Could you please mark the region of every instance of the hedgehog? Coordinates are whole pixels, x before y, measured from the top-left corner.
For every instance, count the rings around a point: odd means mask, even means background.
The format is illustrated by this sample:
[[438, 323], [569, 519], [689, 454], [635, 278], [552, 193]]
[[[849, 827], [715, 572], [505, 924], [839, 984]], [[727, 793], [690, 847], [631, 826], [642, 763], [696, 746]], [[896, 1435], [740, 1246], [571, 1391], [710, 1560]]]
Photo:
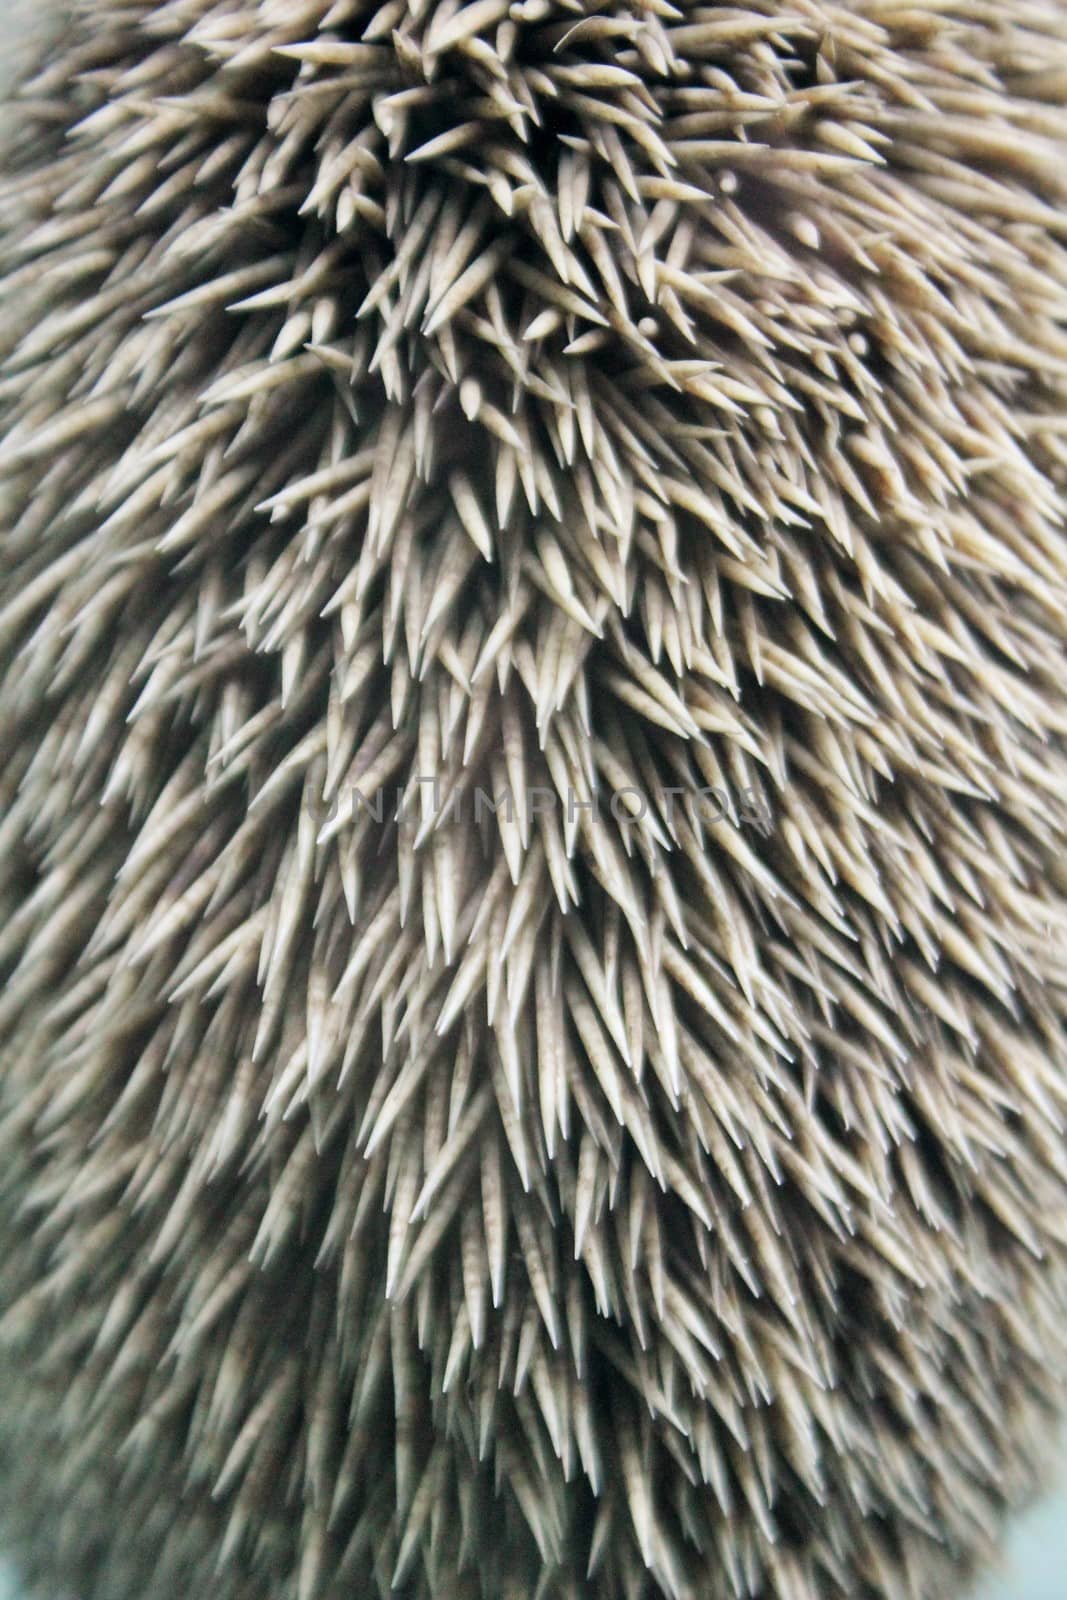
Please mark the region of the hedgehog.
[[994, 1551], [1005, 1519], [1039, 1484], [1067, 1381], [1067, 6], [1058, 0], [491, 0], [69, 0], [5, 107], [0, 177], [0, 1524], [34, 1591], [97, 1600], [387, 1600], [947, 1600]]

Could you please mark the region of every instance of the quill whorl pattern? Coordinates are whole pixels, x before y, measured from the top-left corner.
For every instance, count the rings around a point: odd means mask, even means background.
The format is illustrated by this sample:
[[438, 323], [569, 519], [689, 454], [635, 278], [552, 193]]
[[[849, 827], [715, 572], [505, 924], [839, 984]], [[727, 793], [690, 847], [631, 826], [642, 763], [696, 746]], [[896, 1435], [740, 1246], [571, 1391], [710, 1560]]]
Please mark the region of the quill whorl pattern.
[[[521, 1600], [943, 1600], [1030, 1480], [1067, 1364], [1067, 868], [1065, 476], [1067, 472], [1067, 9], [1057, 0], [746, 0], [745, 5], [547, 0], [82, 1], [18, 104], [0, 178], [0, 1296], [6, 1511], [29, 1569], [92, 1597]], [[731, 797], [718, 821], [695, 798], [710, 788]]]

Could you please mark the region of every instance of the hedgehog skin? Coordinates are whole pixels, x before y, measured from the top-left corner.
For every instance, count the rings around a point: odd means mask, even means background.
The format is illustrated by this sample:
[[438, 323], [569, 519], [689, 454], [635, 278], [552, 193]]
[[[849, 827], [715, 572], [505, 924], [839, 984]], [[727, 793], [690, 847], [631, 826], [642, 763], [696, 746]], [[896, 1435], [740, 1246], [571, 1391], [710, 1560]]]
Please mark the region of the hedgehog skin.
[[[1056, 0], [782, 0], [743, 7], [386, 0], [114, 3], [76, 9], [10, 119], [2, 179], [0, 705], [0, 1199], [4, 1512], [30, 1577], [94, 1597], [704, 1600], [945, 1600], [1033, 1482], [1067, 1368], [1065, 706], [1067, 391], [1067, 8]], [[757, 797], [769, 830], [666, 796], [712, 786]], [[403, 791], [401, 822], [352, 800]], [[475, 788], [519, 803], [473, 818]], [[632, 787], [630, 810], [579, 804]]]

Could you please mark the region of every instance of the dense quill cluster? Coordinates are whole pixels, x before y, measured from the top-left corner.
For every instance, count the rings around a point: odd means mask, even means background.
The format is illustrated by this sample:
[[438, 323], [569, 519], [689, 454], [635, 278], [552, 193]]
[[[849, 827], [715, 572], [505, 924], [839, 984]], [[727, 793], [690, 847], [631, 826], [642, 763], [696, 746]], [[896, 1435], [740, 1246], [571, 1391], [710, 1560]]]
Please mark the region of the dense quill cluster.
[[[1067, 250], [1067, 7], [1057, 0], [749, 0], [737, 7], [677, 0], [249, 0], [83, 0], [11, 118], [0, 186], [0, 1341], [6, 1514], [30, 1570], [91, 1597], [467, 1600], [943, 1600], [1025, 1490], [1067, 1365], [1067, 649]], [[708, 823], [686, 797], [704, 787], [757, 796], [772, 828]], [[593, 810], [562, 797], [632, 791], [643, 803]], [[518, 800], [475, 817], [474, 792]]]

